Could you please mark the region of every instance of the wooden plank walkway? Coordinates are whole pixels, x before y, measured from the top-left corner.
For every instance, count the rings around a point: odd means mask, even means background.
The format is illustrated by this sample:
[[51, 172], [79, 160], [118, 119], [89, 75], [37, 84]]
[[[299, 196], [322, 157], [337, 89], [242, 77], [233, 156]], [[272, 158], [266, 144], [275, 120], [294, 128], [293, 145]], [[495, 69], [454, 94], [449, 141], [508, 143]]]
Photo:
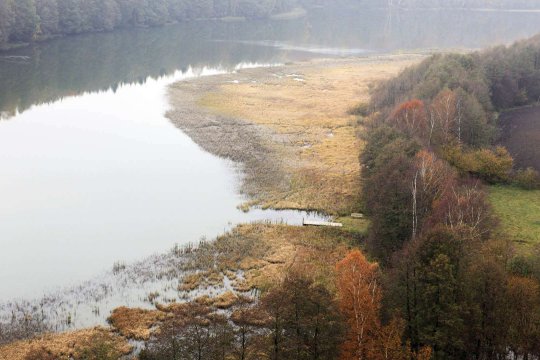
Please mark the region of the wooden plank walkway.
[[333, 222], [316, 221], [308, 220], [303, 220], [303, 226], [315, 226], [324, 227], [322, 226], [331, 227], [342, 227], [343, 225], [344, 224]]

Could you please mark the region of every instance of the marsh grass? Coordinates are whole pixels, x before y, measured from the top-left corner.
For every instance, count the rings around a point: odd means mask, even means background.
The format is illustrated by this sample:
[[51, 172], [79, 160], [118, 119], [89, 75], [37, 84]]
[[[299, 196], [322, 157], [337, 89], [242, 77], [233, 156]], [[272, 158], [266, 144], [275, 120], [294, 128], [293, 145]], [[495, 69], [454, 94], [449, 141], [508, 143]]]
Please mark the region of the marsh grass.
[[15, 342], [0, 347], [0, 360], [24, 360], [27, 354], [38, 349], [52, 355], [56, 359], [65, 359], [76, 358], [88, 351], [93, 349], [98, 343], [105, 345], [117, 354], [130, 354], [132, 347], [125, 338], [111, 333], [108, 329], [97, 327], [96, 328], [64, 333], [43, 335], [29, 340]]
[[359, 103], [368, 103], [370, 84], [391, 77], [407, 66], [419, 61], [423, 56], [402, 55], [361, 59], [315, 61], [272, 68], [247, 69], [236, 73], [203, 78], [175, 84], [170, 88], [170, 97], [174, 109], [168, 115], [173, 122], [209, 152], [241, 163], [244, 176], [244, 191], [264, 208], [317, 210], [332, 214], [346, 214], [357, 210], [361, 185], [358, 155], [364, 145], [357, 135], [360, 126], [351, 110]]

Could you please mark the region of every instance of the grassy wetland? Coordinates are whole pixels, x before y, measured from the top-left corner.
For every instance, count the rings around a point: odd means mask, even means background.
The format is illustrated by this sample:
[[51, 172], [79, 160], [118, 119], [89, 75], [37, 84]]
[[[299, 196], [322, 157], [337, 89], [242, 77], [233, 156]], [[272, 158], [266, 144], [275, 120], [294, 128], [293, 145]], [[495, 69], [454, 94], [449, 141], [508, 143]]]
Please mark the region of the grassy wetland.
[[[359, 210], [360, 165], [357, 159], [363, 145], [358, 135], [362, 128], [353, 112], [359, 102], [368, 102], [370, 88], [377, 82], [395, 75], [406, 67], [421, 60], [423, 55], [395, 55], [336, 60], [320, 60], [275, 67], [245, 70], [235, 73], [178, 83], [171, 87], [169, 95], [175, 109], [168, 113], [168, 117], [207, 151], [241, 163], [245, 175], [242, 189], [253, 200], [245, 206], [256, 205], [277, 209], [299, 209], [320, 211], [331, 214], [348, 214]], [[186, 112], [197, 115], [186, 116]]]
[[[332, 287], [334, 264], [345, 255], [350, 247], [360, 245], [367, 230], [367, 220], [349, 218], [351, 212], [358, 211], [358, 189], [360, 185], [360, 168], [357, 158], [363, 144], [357, 135], [363, 128], [352, 111], [356, 104], [369, 101], [369, 90], [376, 82], [393, 76], [405, 67], [421, 60], [421, 55], [396, 55], [337, 60], [320, 60], [255, 69], [246, 69], [232, 73], [179, 82], [170, 86], [169, 95], [172, 108], [167, 115], [173, 123], [209, 152], [234, 161], [242, 177], [242, 191], [249, 197], [245, 207], [256, 206], [278, 209], [306, 209], [344, 216], [338, 220], [344, 223], [343, 229], [331, 229], [293, 226], [271, 222], [239, 225], [212, 241], [204, 241], [196, 246], [178, 247], [165, 254], [152, 257], [133, 265], [116, 264], [112, 273], [112, 281], [95, 281], [87, 295], [74, 294], [72, 302], [105, 299], [110, 303], [115, 304], [114, 289], [138, 289], [139, 305], [133, 307], [117, 306], [108, 318], [109, 330], [100, 329], [71, 332], [67, 322], [77, 315], [70, 306], [59, 307], [59, 300], [52, 299], [39, 307], [14, 305], [21, 317], [34, 316], [44, 311], [52, 317], [53, 308], [62, 320], [61, 325], [48, 323], [46, 318], [33, 329], [36, 334], [56, 329], [68, 331], [2, 346], [0, 354], [7, 354], [5, 359], [22, 359], [36, 348], [45, 349], [56, 356], [75, 353], [88, 342], [88, 337], [94, 332], [112, 334], [123, 341], [103, 340], [122, 353], [126, 352], [126, 341], [146, 341], [171, 312], [171, 308], [186, 301], [198, 303], [218, 311], [228, 311], [248, 299], [256, 298], [259, 292], [281, 281], [291, 268], [309, 271], [319, 283]], [[108, 313], [106, 309], [97, 306], [89, 311]]]

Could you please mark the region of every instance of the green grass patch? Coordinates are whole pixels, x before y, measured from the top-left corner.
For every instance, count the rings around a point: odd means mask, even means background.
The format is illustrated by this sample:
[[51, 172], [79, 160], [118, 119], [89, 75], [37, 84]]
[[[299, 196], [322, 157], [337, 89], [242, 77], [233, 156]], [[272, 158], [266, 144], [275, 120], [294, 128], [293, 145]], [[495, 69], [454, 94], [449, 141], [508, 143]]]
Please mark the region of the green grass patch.
[[518, 248], [528, 252], [535, 245], [540, 244], [540, 190], [525, 190], [509, 186], [491, 186], [489, 193], [490, 200], [494, 208], [495, 212], [501, 221], [501, 229], [504, 235], [508, 236], [519, 245]]
[[367, 235], [369, 223], [369, 220], [365, 219], [357, 219], [350, 217], [337, 217], [335, 221], [343, 224], [343, 230], [355, 234], [362, 235]]

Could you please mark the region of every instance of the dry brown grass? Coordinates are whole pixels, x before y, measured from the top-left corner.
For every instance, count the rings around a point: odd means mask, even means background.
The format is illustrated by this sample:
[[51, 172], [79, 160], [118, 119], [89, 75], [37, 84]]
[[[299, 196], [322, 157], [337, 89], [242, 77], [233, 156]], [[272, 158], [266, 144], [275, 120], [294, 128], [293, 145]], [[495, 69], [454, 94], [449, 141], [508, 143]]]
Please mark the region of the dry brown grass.
[[360, 169], [358, 157], [363, 145], [356, 135], [358, 129], [355, 116], [349, 114], [349, 110], [359, 103], [369, 101], [369, 89], [374, 83], [397, 74], [402, 69], [420, 60], [421, 56], [409, 55], [347, 60], [322, 60], [276, 68], [245, 70], [236, 75], [226, 75], [199, 98], [198, 104], [219, 115], [240, 119], [267, 128], [274, 135], [268, 145], [281, 162], [283, 172], [290, 180], [290, 187], [269, 192], [261, 204], [265, 207], [321, 210], [331, 213], [346, 213], [355, 209], [360, 191]]
[[247, 291], [253, 288], [264, 288], [281, 280], [287, 271], [291, 269], [297, 269], [312, 275], [317, 281], [329, 284], [332, 282], [334, 264], [345, 255], [350, 246], [356, 244], [357, 240], [355, 233], [333, 229], [309, 227], [299, 227], [282, 225], [252, 224], [240, 225], [229, 233], [217, 239], [211, 251], [216, 251], [220, 254], [213, 265], [218, 271], [243, 272], [243, 278], [230, 279], [236, 291]]
[[92, 328], [73, 332], [56, 334], [48, 334], [31, 340], [19, 341], [8, 345], [0, 346], [0, 360], [24, 360], [25, 356], [33, 349], [43, 349], [60, 360], [67, 360], [72, 357], [76, 357], [81, 350], [89, 346], [92, 340], [98, 337], [114, 345], [114, 348], [123, 354], [127, 354], [131, 352], [132, 348], [126, 340], [120, 336], [114, 335], [107, 329], [101, 328]]
[[135, 308], [119, 307], [113, 311], [108, 320], [112, 327], [116, 330], [123, 336], [130, 339], [145, 340], [149, 340], [151, 333], [151, 329], [164, 318], [164, 314], [162, 312], [155, 310], [146, 310]]
[[191, 291], [197, 289], [201, 284], [204, 280], [204, 279], [201, 273], [194, 273], [192, 274], [188, 274], [182, 279], [182, 283], [179, 285], [178, 289], [182, 291]]
[[[331, 282], [333, 267], [351, 246], [357, 246], [364, 234], [353, 226], [353, 229], [305, 227], [259, 223], [239, 225], [227, 233], [219, 237], [215, 241], [202, 244], [186, 258], [184, 269], [187, 273], [183, 278], [178, 290], [194, 293], [201, 292], [208, 288], [218, 288], [224, 284], [222, 280], [226, 275], [232, 287], [238, 293], [247, 292], [254, 288], [263, 288], [280, 281], [288, 270], [295, 267], [303, 269], [320, 281]], [[219, 279], [219, 284], [213, 281], [208, 279]]]
[[228, 291], [213, 299], [212, 305], [215, 307], [219, 309], [228, 309], [235, 305], [239, 300], [239, 296], [233, 292], [232, 291]]

